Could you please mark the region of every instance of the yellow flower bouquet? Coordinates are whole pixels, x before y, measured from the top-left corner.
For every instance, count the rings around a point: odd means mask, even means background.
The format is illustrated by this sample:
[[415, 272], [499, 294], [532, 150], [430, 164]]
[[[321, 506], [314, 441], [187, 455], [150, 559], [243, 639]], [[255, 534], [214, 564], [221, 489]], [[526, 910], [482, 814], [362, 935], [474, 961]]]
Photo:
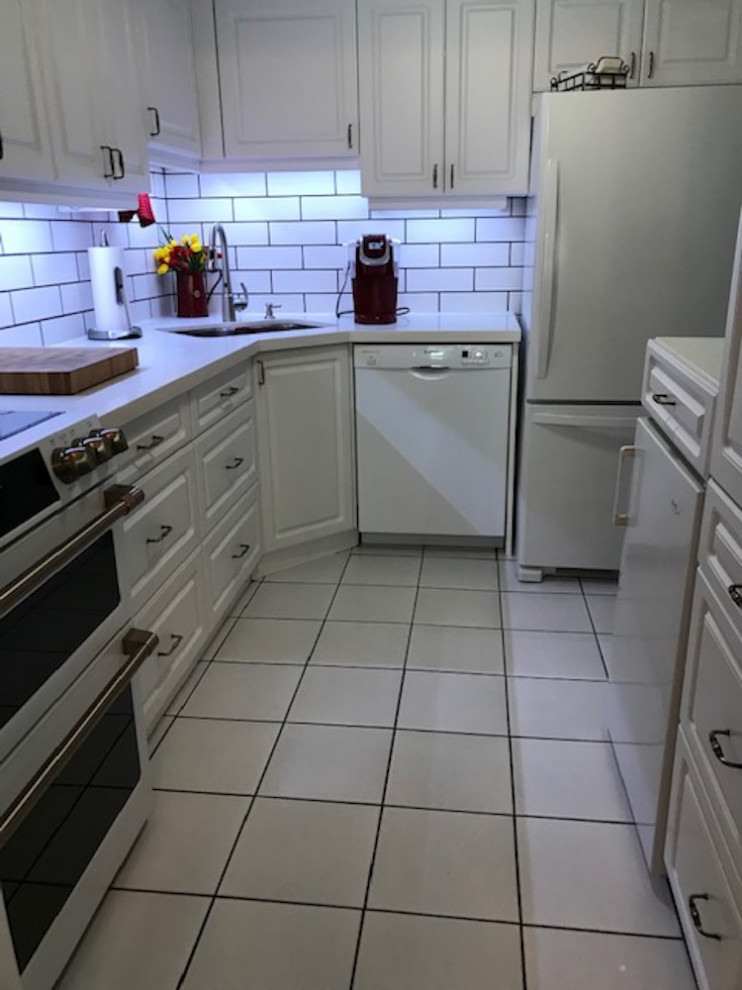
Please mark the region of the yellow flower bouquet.
[[155, 249], [153, 253], [158, 275], [164, 275], [171, 271], [192, 273], [205, 271], [207, 262], [208, 249], [202, 244], [198, 234], [184, 234], [179, 242], [164, 230], [163, 231], [167, 239], [166, 243]]

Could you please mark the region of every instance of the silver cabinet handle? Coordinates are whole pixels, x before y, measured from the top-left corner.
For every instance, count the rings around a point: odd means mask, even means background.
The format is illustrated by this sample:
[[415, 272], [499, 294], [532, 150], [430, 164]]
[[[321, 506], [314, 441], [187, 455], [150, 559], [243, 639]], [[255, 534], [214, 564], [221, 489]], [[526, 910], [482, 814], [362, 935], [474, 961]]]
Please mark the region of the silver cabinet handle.
[[451, 163], [450, 168], [450, 189], [453, 191], [455, 183], [455, 165]]
[[134, 486], [115, 485], [104, 491], [104, 502], [107, 507], [102, 513], [39, 561], [0, 591], [0, 618], [4, 617], [20, 602], [44, 583], [50, 575], [62, 567], [109, 529], [117, 521], [130, 513], [144, 501], [144, 491]]
[[116, 178], [113, 157], [113, 150], [111, 146], [101, 145], [100, 148], [104, 155], [104, 166], [103, 177], [107, 179], [110, 178]]
[[709, 740], [711, 748], [717, 760], [725, 766], [731, 768], [742, 769], [742, 763], [733, 761], [726, 758], [721, 744], [718, 739], [720, 735], [728, 738], [732, 735], [730, 730], [711, 730], [709, 733]]
[[152, 544], [156, 544], [161, 542], [173, 531], [173, 527], [169, 525], [160, 525], [160, 535], [156, 538], [147, 538], [145, 543]]
[[155, 106], [148, 106], [147, 109], [153, 116], [154, 129], [149, 132], [149, 137], [155, 137], [160, 135], [161, 131], [161, 127], [159, 109]]
[[236, 554], [232, 554], [232, 559], [240, 559], [244, 557], [249, 552], [250, 548], [250, 544], [239, 544], [240, 548], [240, 552]]
[[737, 607], [742, 609], [742, 584], [731, 584], [727, 589], [729, 596]]
[[183, 640], [183, 636], [179, 634], [171, 634], [171, 644], [169, 649], [165, 651], [157, 651], [157, 656], [166, 657], [172, 655], [182, 642]]
[[349, 123], [347, 127], [347, 144], [349, 149], [353, 149], [353, 124]]
[[258, 384], [262, 386], [265, 382], [265, 373], [264, 364], [262, 360], [257, 360], [257, 370], [258, 374], [257, 378]]
[[226, 470], [230, 470], [235, 469], [241, 466], [244, 462], [244, 458], [240, 457], [235, 457], [232, 462], [226, 465]]
[[620, 527], [625, 527], [629, 525], [630, 519], [628, 512], [621, 512], [619, 506], [623, 484], [623, 478], [624, 466], [627, 460], [632, 459], [638, 454], [638, 448], [632, 445], [625, 445], [620, 447], [619, 454], [619, 463], [614, 497], [613, 516], [613, 525]]
[[655, 65], [655, 52], [650, 50], [649, 57], [648, 78], [651, 79], [654, 77]]
[[677, 403], [675, 398], [665, 393], [654, 393], [652, 396], [652, 401], [659, 405], [668, 406], [675, 406]]
[[158, 645], [158, 637], [152, 632], [132, 628], [126, 634], [122, 642], [122, 649], [129, 659], [94, 701], [82, 717], [24, 788], [0, 821], [0, 849], [4, 845], [28, 815], [116, 699], [128, 685], [137, 671]]
[[158, 446], [163, 443], [165, 438], [161, 435], [153, 434], [150, 442], [145, 444], [137, 444], [135, 449], [142, 451], [148, 451]]
[[635, 51], [630, 52], [630, 65], [629, 78], [634, 79], [636, 71], [637, 63], [637, 56]]
[[240, 391], [239, 387], [235, 386], [229, 386], [229, 387], [220, 392], [220, 397], [230, 397], [234, 395]]
[[118, 164], [118, 170], [114, 172], [112, 178], [115, 180], [119, 180], [125, 178], [125, 163], [123, 154], [121, 149], [116, 147], [111, 150], [115, 153]]
[[436, 163], [433, 167], [432, 181], [433, 189], [438, 189], [438, 164]]
[[722, 936], [716, 933], [706, 931], [703, 927], [698, 908], [696, 902], [701, 900], [705, 901], [709, 901], [709, 895], [704, 893], [702, 894], [691, 894], [688, 899], [688, 904], [691, 916], [694, 926], [699, 933], [705, 937], [715, 940], [722, 940]]

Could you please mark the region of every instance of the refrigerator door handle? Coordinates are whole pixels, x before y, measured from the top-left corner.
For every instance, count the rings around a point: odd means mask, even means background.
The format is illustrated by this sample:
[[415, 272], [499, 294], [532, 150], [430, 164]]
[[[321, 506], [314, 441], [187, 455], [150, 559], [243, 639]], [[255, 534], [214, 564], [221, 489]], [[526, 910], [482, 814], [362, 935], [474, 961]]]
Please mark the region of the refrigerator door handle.
[[634, 458], [638, 455], [639, 448], [634, 445], [623, 445], [619, 451], [619, 460], [614, 499], [613, 514], [613, 525], [620, 527], [625, 527], [629, 525], [630, 521], [630, 517], [628, 511], [624, 512], [620, 512], [620, 505], [622, 493], [626, 491], [626, 485], [624, 481], [624, 468], [626, 461]]
[[544, 227], [539, 268], [541, 275], [538, 287], [537, 309], [539, 332], [537, 340], [536, 371], [537, 378], [542, 379], [547, 376], [551, 347], [551, 340], [553, 328], [553, 302], [556, 272], [556, 258], [558, 223], [559, 175], [558, 160], [551, 158], [546, 160], [544, 188]]

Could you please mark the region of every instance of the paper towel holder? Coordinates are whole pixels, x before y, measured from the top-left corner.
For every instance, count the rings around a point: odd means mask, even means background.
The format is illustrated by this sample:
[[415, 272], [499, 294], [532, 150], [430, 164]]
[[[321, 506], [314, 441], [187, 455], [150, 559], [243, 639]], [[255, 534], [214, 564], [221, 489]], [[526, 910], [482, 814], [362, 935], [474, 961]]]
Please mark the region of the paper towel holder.
[[[102, 270], [97, 265], [94, 272], [91, 263], [91, 278], [94, 302], [94, 318], [98, 326], [88, 328], [87, 335], [91, 340], [116, 340], [142, 337], [141, 327], [134, 325], [131, 320], [126, 290], [124, 272], [121, 264], [114, 264], [110, 269], [106, 263]], [[121, 253], [109, 248], [106, 232], [102, 230], [101, 235], [101, 243], [99, 249], [89, 249], [89, 255], [96, 250], [111, 250], [111, 260], [122, 261]], [[111, 306], [118, 311], [111, 321], [114, 325], [105, 330], [100, 324], [107, 322], [104, 312], [110, 314]]]

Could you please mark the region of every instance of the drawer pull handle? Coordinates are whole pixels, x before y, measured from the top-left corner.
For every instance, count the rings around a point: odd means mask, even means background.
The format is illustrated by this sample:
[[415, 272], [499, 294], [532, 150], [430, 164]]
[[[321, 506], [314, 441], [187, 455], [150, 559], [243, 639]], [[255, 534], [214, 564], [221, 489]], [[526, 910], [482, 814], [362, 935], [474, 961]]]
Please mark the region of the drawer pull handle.
[[220, 396], [226, 398], [231, 397], [241, 390], [236, 386], [230, 386], [224, 390], [220, 392]]
[[240, 552], [236, 554], [232, 554], [232, 559], [240, 559], [244, 557], [250, 550], [250, 544], [239, 544], [240, 548], [241, 548]]
[[728, 738], [732, 735], [730, 730], [711, 730], [709, 733], [709, 741], [713, 752], [718, 761], [725, 766], [732, 768], [742, 769], [742, 763], [733, 761], [726, 758], [721, 745], [717, 737], [722, 735]]
[[699, 933], [705, 937], [716, 940], [722, 940], [721, 935], [704, 930], [698, 909], [695, 902], [700, 900], [709, 901], [709, 894], [694, 894], [689, 896], [688, 903], [691, 916], [694, 926]]
[[734, 603], [737, 607], [742, 608], [742, 584], [733, 584], [728, 587], [728, 593]]
[[656, 393], [652, 395], [652, 400], [657, 404], [665, 406], [676, 406], [676, 399], [665, 393]]
[[244, 462], [244, 458], [240, 457], [235, 457], [233, 461], [225, 466], [227, 470], [235, 469], [241, 466]]
[[172, 531], [173, 527], [168, 525], [161, 525], [160, 529], [160, 533], [159, 537], [155, 538], [147, 538], [145, 543], [152, 544], [156, 544], [162, 542]]
[[165, 651], [157, 651], [157, 656], [167, 657], [173, 654], [183, 641], [183, 636], [179, 634], [171, 634], [171, 644], [169, 649]]
[[142, 451], [150, 450], [158, 446], [163, 443], [165, 438], [160, 435], [153, 434], [150, 443], [136, 444], [136, 449]]

